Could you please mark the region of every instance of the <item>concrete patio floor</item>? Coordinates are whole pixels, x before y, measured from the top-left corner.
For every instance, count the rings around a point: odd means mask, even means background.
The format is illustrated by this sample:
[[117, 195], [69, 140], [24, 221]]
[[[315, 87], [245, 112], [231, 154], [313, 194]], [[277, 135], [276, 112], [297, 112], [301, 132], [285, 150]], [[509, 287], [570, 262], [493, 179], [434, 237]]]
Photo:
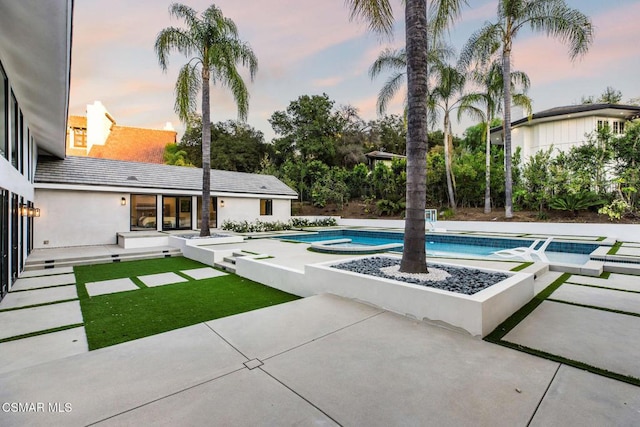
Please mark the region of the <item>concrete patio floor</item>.
[[33, 412], [2, 411], [2, 425], [156, 425], [430, 425], [447, 426], [580, 425], [637, 425], [640, 408], [640, 388], [476, 339], [469, 336], [331, 295], [321, 295], [188, 327], [158, 335], [1, 374], [0, 379], [0, 402], [42, 402], [42, 410]]
[[[0, 369], [0, 403], [33, 403], [32, 412], [13, 411], [11, 406], [0, 407], [0, 425], [144, 425], [293, 425], [503, 425], [562, 426], [640, 425], [640, 387], [477, 339], [461, 333], [350, 300], [326, 294], [216, 320], [90, 352], [82, 326], [13, 341], [0, 342], [0, 357], [7, 362]], [[640, 336], [637, 276], [612, 273], [607, 279], [573, 275], [502, 339], [625, 375], [639, 377]], [[55, 302], [76, 280], [68, 267], [24, 273], [14, 287], [16, 294], [9, 294], [0, 305], [0, 322], [6, 337], [82, 322], [77, 301]], [[263, 261], [301, 270], [305, 264], [349, 257], [306, 252], [306, 245], [261, 238], [227, 246], [274, 256]], [[508, 270], [519, 264], [506, 261], [457, 260], [462, 264]], [[561, 276], [559, 272], [548, 272], [535, 281], [536, 294]], [[97, 255], [122, 251], [109, 247], [92, 248]], [[50, 305], [28, 307], [30, 301], [41, 302], [42, 298], [52, 298]]]

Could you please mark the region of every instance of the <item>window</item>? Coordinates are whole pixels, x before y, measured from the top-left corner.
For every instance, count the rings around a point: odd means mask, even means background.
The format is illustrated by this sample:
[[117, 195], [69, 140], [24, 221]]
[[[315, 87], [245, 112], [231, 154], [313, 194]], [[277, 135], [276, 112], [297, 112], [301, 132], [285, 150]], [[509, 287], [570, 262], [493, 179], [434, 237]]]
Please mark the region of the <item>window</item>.
[[0, 64], [0, 155], [5, 158], [7, 158], [7, 86], [8, 82], [2, 66]]
[[598, 120], [597, 123], [597, 130], [602, 130], [606, 125], [608, 128], [608, 121], [604, 120]]
[[156, 195], [137, 195], [131, 194], [131, 221], [130, 228], [132, 231], [143, 230], [148, 230], [150, 229], [155, 230], [157, 226], [157, 216]]
[[622, 122], [619, 122], [619, 133], [622, 134], [624, 133], [624, 124], [626, 123]]
[[26, 122], [23, 115], [20, 110], [19, 117], [19, 132], [20, 130], [18, 145], [19, 145], [18, 156], [18, 169], [20, 173], [24, 174], [24, 147], [27, 141], [26, 134], [27, 136]]
[[87, 129], [79, 127], [73, 127], [70, 131], [72, 141], [71, 146], [77, 148], [87, 148]]
[[613, 133], [616, 134], [620, 133], [619, 130], [619, 122], [617, 121], [613, 121]]
[[18, 105], [15, 96], [11, 93], [9, 125], [10, 129], [10, 140], [11, 148], [10, 150], [11, 162], [14, 168], [18, 169]]
[[272, 210], [272, 200], [270, 199], [261, 199], [260, 202], [260, 215], [267, 216], [273, 215]]

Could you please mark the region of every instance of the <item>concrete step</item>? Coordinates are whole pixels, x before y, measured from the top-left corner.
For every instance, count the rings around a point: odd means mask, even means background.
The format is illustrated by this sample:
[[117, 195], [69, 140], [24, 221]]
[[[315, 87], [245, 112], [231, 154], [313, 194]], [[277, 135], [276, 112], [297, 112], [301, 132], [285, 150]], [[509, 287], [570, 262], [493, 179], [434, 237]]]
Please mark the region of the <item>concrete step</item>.
[[235, 263], [231, 263], [226, 261], [215, 262], [214, 266], [218, 268], [222, 269], [228, 272], [233, 273], [235, 274], [236, 270], [236, 268]]
[[92, 257], [80, 257], [60, 258], [52, 260], [32, 261], [25, 264], [24, 271], [30, 271], [50, 269], [80, 265], [98, 264], [138, 260], [162, 258], [171, 257], [182, 256], [181, 249], [167, 249], [159, 251], [150, 251], [116, 254], [110, 256]]

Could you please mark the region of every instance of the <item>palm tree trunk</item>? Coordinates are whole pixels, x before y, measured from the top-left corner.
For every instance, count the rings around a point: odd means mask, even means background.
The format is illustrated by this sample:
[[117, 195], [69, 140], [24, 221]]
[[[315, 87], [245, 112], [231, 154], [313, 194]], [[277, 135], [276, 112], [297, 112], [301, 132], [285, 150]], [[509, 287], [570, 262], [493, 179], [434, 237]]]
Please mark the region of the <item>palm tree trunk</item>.
[[484, 213], [491, 213], [491, 191], [490, 187], [491, 181], [490, 176], [491, 160], [490, 137], [490, 110], [487, 106], [486, 117], [487, 117], [486, 130], [485, 138], [486, 138], [486, 153], [485, 172], [485, 196]]
[[209, 222], [210, 214], [209, 208], [210, 202], [210, 186], [211, 154], [210, 148], [211, 140], [210, 111], [210, 70], [204, 65], [202, 71], [202, 163], [203, 178], [202, 189], [202, 205], [200, 231], [200, 236], [205, 237], [210, 236]]
[[503, 126], [504, 136], [504, 151], [505, 173], [505, 218], [513, 218], [512, 195], [512, 160], [511, 131], [511, 90], [510, 56], [511, 48], [510, 44], [505, 43], [502, 55], [503, 69], [504, 103], [504, 122]]
[[406, 0], [405, 16], [406, 28], [406, 34], [408, 105], [407, 120], [408, 124], [407, 137], [407, 179], [405, 229], [403, 255], [400, 268], [402, 272], [418, 273], [427, 272], [425, 240], [425, 221], [424, 210], [426, 206], [426, 165], [427, 143], [427, 81], [427, 33], [426, 0]]
[[445, 171], [447, 186], [449, 206], [451, 209], [455, 211], [456, 207], [454, 190], [453, 186], [452, 169], [452, 159], [451, 161], [452, 154], [450, 136], [450, 119], [448, 111], [446, 111], [444, 117], [444, 147], [445, 167]]

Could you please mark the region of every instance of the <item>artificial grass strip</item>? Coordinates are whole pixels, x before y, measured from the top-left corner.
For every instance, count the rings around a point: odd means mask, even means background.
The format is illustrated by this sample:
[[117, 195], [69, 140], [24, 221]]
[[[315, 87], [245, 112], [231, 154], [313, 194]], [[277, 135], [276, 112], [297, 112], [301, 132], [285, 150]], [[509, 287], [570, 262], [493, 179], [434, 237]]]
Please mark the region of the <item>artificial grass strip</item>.
[[233, 274], [212, 278], [118, 293], [89, 297], [84, 289], [84, 282], [126, 277], [127, 274], [142, 275], [204, 267], [204, 265], [191, 260], [185, 265], [184, 259], [176, 258], [157, 260], [131, 261], [115, 265], [109, 263], [109, 271], [101, 265], [78, 268], [77, 278], [78, 289], [89, 349], [93, 350], [211, 320], [298, 299], [299, 297], [252, 281]]
[[514, 272], [518, 272], [521, 271], [534, 264], [534, 262], [525, 262], [511, 269], [510, 271]]
[[618, 250], [622, 247], [622, 242], [616, 242], [609, 250], [607, 253], [609, 255], [613, 255], [617, 254]]
[[542, 291], [535, 296], [531, 301], [526, 304], [519, 310], [499, 325], [497, 328], [484, 338], [485, 341], [500, 344], [503, 337], [508, 333], [523, 320], [556, 290], [563, 284], [564, 284], [571, 275], [570, 273], [564, 273]]
[[77, 324], [75, 324], [58, 327], [45, 330], [39, 331], [2, 339], [0, 339], [0, 343], [8, 342], [42, 335], [62, 331], [79, 327], [83, 326], [82, 322]]
[[513, 343], [506, 341], [501, 341], [497, 344], [510, 348], [527, 353], [550, 360], [570, 366], [603, 376], [628, 383], [633, 385], [640, 386], [640, 379], [635, 377], [621, 374], [597, 367], [578, 361], [542, 351], [518, 344]]

